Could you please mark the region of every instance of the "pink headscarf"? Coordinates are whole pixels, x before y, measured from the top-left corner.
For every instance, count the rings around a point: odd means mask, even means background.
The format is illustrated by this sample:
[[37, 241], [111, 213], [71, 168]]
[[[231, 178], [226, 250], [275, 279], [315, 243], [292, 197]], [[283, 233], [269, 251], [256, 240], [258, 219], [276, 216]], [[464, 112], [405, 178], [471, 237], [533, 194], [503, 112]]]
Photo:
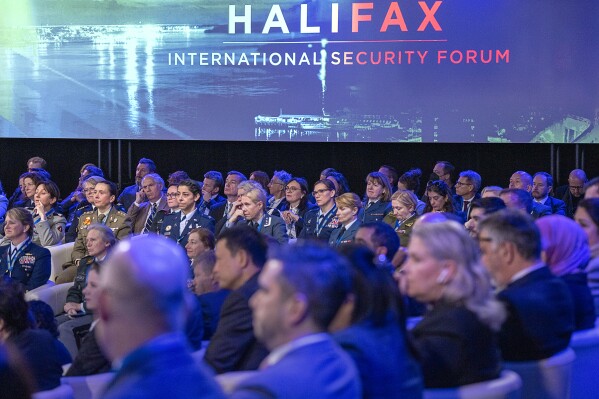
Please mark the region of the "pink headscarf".
[[540, 230], [542, 241], [542, 245], [545, 252], [545, 260], [552, 273], [557, 276], [561, 276], [582, 271], [586, 268], [590, 258], [590, 252], [587, 239], [583, 229], [574, 221], [564, 216], [558, 215], [551, 215], [537, 219], [536, 223]]

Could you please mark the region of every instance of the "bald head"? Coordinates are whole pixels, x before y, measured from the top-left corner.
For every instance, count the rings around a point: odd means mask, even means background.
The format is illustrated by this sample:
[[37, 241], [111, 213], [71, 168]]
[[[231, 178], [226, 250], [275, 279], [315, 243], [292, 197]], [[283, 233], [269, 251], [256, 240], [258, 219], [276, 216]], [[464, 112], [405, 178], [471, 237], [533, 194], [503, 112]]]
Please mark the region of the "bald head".
[[528, 173], [524, 171], [517, 171], [510, 177], [509, 184], [509, 189], [522, 189], [528, 192], [532, 191], [532, 185], [533, 181], [532, 176]]
[[188, 289], [186, 284], [189, 272], [188, 259], [182, 248], [173, 241], [151, 235], [121, 242], [116, 246], [103, 266], [100, 285], [101, 293], [99, 312], [102, 323], [100, 342], [111, 358], [116, 359], [125, 355], [148, 340], [165, 333], [182, 330], [187, 308]]
[[585, 182], [587, 181], [587, 177], [585, 172], [581, 169], [575, 169], [571, 171], [569, 175], [569, 178], [583, 180], [581, 181]]

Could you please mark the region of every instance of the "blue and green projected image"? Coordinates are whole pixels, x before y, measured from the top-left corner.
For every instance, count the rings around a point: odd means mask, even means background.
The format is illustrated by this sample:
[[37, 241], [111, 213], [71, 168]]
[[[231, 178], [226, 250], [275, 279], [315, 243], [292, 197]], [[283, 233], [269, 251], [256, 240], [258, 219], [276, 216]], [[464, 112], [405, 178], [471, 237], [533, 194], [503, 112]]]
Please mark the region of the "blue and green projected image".
[[599, 2], [592, 0], [498, 1], [450, 0], [350, 1], [291, 0], [271, 1], [165, 0], [0, 0], [0, 137], [192, 140], [245, 140], [395, 142], [527, 142], [582, 143], [599, 142]]

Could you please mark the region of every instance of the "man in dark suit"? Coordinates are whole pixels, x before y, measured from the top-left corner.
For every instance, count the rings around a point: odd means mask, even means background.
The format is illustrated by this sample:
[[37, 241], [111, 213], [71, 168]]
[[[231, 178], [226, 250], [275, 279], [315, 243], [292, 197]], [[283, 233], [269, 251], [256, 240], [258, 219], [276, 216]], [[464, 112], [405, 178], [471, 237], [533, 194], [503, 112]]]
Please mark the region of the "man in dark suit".
[[103, 328], [96, 330], [96, 337], [103, 351], [111, 361], [119, 360], [119, 369], [102, 396], [106, 399], [135, 398], [188, 398], [192, 397], [217, 399], [224, 398], [218, 386], [202, 367], [194, 362], [183, 334], [185, 316], [192, 299], [187, 288], [187, 280], [189, 273], [189, 261], [183, 249], [171, 241], [151, 235], [118, 244], [102, 267], [98, 308], [99, 322]]
[[141, 184], [142, 178], [146, 175], [150, 173], [156, 173], [156, 166], [154, 162], [150, 159], [146, 158], [141, 158], [138, 163], [136, 168], [135, 179], [135, 184], [125, 187], [118, 198], [118, 202], [126, 211], [132, 205], [136, 198], [136, 193], [141, 190]]
[[209, 171], [204, 174], [204, 178], [202, 186], [202, 196], [198, 209], [205, 215], [209, 215], [210, 210], [214, 207], [227, 200], [227, 199], [219, 194], [224, 183], [223, 178], [221, 173], [217, 171]]
[[[289, 205], [286, 199], [285, 190], [286, 186], [292, 178], [291, 174], [283, 170], [279, 171], [275, 171], [268, 185], [268, 188], [271, 196], [268, 200], [267, 204], [265, 203], [267, 213], [271, 215], [279, 216], [282, 211], [288, 209]], [[276, 209], [279, 213], [274, 213]]]
[[225, 180], [223, 193], [225, 194], [226, 200], [210, 208], [209, 215], [210, 216], [215, 219], [215, 236], [218, 237], [218, 236], [227, 222], [228, 216], [238, 198], [238, 187], [240, 183], [248, 179], [241, 173], [237, 171], [229, 171]]
[[540, 233], [532, 218], [517, 211], [503, 210], [487, 216], [479, 225], [479, 238], [483, 262], [489, 271], [499, 289], [497, 296], [505, 305], [509, 315], [499, 332], [499, 344], [503, 359], [507, 361], [532, 361], [548, 358], [567, 348], [574, 328], [574, 315], [572, 298], [566, 285], [561, 279], [552, 275], [548, 268], [541, 260], [541, 242]]
[[218, 374], [232, 371], [251, 370], [256, 370], [268, 352], [264, 346], [257, 341], [253, 331], [251, 311], [249, 307], [249, 299], [258, 289], [258, 275], [266, 260], [267, 245], [262, 235], [246, 226], [240, 226], [224, 230], [216, 244], [215, 250], [216, 262], [214, 269], [214, 277], [219, 283], [221, 288], [231, 290], [222, 306], [219, 322], [205, 354], [204, 360]]
[[477, 172], [469, 170], [461, 172], [455, 186], [456, 195], [453, 196], [457, 211], [465, 212], [466, 220], [469, 218], [470, 206], [473, 200], [480, 198], [480, 194], [477, 192], [480, 190], [482, 182], [481, 176]]
[[510, 189], [505, 189], [500, 192], [500, 197], [504, 202], [507, 208], [519, 210], [529, 215], [535, 219], [544, 216], [551, 215], [551, 209], [544, 205], [534, 202], [530, 193], [522, 189], [518, 189], [508, 188]]
[[348, 265], [331, 249], [310, 242], [289, 247], [283, 247], [270, 258], [259, 278], [260, 290], [252, 297], [251, 304], [254, 322], [254, 330], [257, 337], [272, 352], [264, 361], [260, 371], [239, 383], [235, 388], [231, 398], [271, 398], [302, 399], [306, 398], [333, 399], [356, 399], [362, 397], [359, 375], [351, 359], [327, 334], [327, 329], [350, 291], [351, 284]]
[[169, 211], [166, 196], [163, 192], [164, 182], [162, 178], [157, 174], [153, 173], [148, 173], [142, 180], [141, 190], [136, 193], [135, 201], [128, 209], [127, 213], [131, 220], [133, 234], [141, 234], [151, 232], [154, 219], [159, 211]]
[[568, 179], [568, 184], [558, 187], [555, 191], [555, 197], [562, 200], [566, 205], [566, 215], [572, 219], [580, 200], [583, 199], [583, 195], [587, 181], [587, 176], [583, 169], [575, 169], [570, 172]]
[[545, 172], [539, 172], [534, 175], [532, 192], [531, 192], [534, 202], [549, 207], [551, 210], [552, 214], [566, 215], [566, 204], [562, 201], [551, 196], [553, 188], [553, 179], [551, 175]]

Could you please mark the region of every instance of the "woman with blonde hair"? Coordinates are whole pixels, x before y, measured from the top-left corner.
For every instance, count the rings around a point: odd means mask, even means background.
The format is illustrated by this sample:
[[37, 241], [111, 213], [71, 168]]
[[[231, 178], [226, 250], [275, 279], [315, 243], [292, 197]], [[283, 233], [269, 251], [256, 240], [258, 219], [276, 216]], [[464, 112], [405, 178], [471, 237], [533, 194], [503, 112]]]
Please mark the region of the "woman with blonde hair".
[[428, 305], [427, 313], [411, 332], [411, 342], [423, 369], [425, 387], [430, 388], [454, 387], [499, 378], [500, 364], [495, 334], [500, 328], [507, 314], [502, 305], [494, 298], [490, 278], [485, 269], [481, 264], [478, 246], [461, 225], [453, 221], [437, 223], [419, 224], [414, 228], [408, 250], [408, 259], [400, 273], [400, 288], [407, 295]]
[[393, 227], [397, 234], [400, 240], [400, 245], [407, 248], [414, 223], [418, 217], [417, 209], [418, 203], [418, 199], [412, 191], [408, 190], [398, 190], [391, 196], [392, 212], [393, 213], [385, 217], [384, 221]]
[[361, 223], [358, 219], [358, 213], [362, 207], [362, 203], [359, 196], [354, 193], [345, 193], [335, 199], [337, 210], [336, 214], [338, 219], [339, 225], [335, 230], [333, 230], [329, 238], [329, 244], [333, 247], [337, 247], [343, 244], [354, 242], [355, 235]]

